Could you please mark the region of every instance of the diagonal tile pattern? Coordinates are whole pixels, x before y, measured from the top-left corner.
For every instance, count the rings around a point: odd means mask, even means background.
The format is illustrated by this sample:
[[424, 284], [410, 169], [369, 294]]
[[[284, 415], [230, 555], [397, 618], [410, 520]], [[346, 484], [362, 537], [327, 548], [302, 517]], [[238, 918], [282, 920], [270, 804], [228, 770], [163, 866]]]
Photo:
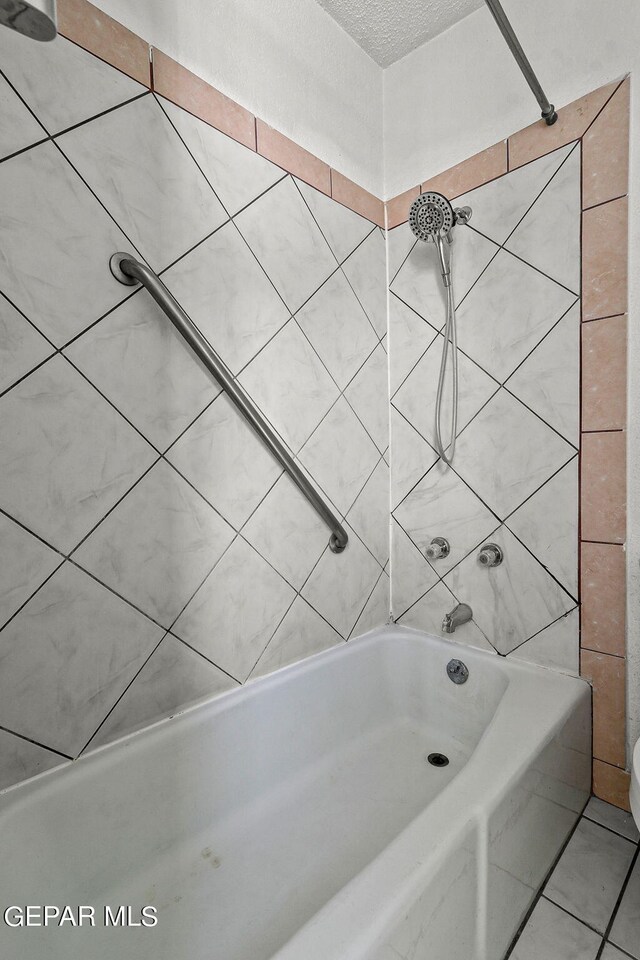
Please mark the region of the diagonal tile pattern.
[[[466, 633], [468, 642], [490, 642], [500, 652], [576, 674], [578, 669], [577, 556], [578, 526], [577, 457], [579, 438], [579, 305], [580, 147], [570, 144], [474, 190], [455, 202], [473, 207], [472, 226], [455, 230], [453, 279], [457, 302], [460, 394], [458, 439], [453, 470], [435, 461], [434, 410], [443, 339], [440, 334], [428, 345], [425, 330], [442, 327], [445, 317], [443, 289], [433, 246], [418, 243], [411, 251], [397, 228], [391, 234], [399, 268], [390, 284], [390, 380], [392, 385], [391, 490], [394, 611], [403, 622], [437, 632], [451, 594], [472, 604], [475, 623]], [[449, 558], [433, 562], [434, 575], [450, 588], [449, 595], [437, 584], [421, 597], [405, 587], [433, 537], [444, 536], [452, 545]], [[505, 561], [490, 571], [477, 564], [476, 549], [489, 538], [505, 546]], [[446, 388], [442, 422], [449, 424], [450, 394]]]

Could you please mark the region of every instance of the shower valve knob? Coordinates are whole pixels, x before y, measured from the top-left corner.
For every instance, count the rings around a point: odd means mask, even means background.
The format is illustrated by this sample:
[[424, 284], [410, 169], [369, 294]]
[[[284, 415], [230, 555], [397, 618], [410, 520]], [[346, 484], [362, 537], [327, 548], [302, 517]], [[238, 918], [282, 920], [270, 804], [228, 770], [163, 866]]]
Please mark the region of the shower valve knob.
[[502, 549], [496, 543], [488, 543], [483, 546], [480, 551], [478, 557], [478, 561], [482, 566], [489, 567], [494, 567], [500, 565], [502, 562], [504, 557]]
[[430, 560], [442, 559], [447, 557], [450, 552], [450, 546], [447, 540], [440, 537], [435, 537], [431, 542], [425, 551], [426, 557]]

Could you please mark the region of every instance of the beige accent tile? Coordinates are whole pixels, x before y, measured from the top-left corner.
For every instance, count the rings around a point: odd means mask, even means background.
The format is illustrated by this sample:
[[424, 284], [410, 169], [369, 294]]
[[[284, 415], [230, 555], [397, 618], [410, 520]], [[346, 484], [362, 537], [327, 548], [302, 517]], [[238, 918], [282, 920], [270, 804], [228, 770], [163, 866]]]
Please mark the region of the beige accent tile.
[[592, 682], [593, 688], [593, 754], [595, 758], [620, 767], [624, 767], [626, 757], [625, 746], [625, 687], [626, 661], [622, 658], [582, 649], [581, 654], [581, 676]]
[[603, 110], [586, 133], [583, 140], [583, 208], [589, 207], [625, 195], [628, 189], [629, 153], [629, 113], [630, 81], [628, 77], [621, 85]]
[[387, 220], [387, 228], [391, 229], [399, 225], [404, 223], [408, 220], [409, 210], [411, 203], [420, 193], [420, 187], [418, 186], [408, 190], [386, 202]]
[[58, 0], [57, 6], [59, 33], [146, 86], [151, 88], [151, 79], [148, 43], [86, 0]]
[[627, 319], [625, 315], [582, 323], [582, 427], [583, 431], [616, 430], [624, 429], [626, 422]]
[[509, 138], [509, 170], [513, 169], [552, 151], [582, 136], [617, 87], [620, 81], [614, 81], [557, 110], [558, 116], [556, 123], [549, 127], [542, 119], [518, 132]]
[[202, 120], [253, 150], [256, 150], [255, 118], [251, 113], [159, 50], [153, 49], [153, 86], [155, 91]]
[[610, 543], [622, 543], [625, 539], [626, 509], [626, 479], [625, 472], [626, 450], [625, 436], [623, 432], [587, 433], [582, 435], [582, 473], [581, 496], [582, 522], [581, 539]]
[[620, 656], [625, 656], [625, 605], [626, 597], [625, 574], [625, 554], [622, 545], [583, 542], [581, 546], [581, 644], [583, 648]]
[[616, 766], [594, 759], [593, 764], [593, 791], [595, 796], [624, 810], [630, 811], [629, 795], [630, 783], [630, 774]]
[[258, 118], [256, 122], [257, 150], [259, 154], [318, 189], [327, 195], [331, 196], [331, 171], [328, 165]]
[[621, 198], [584, 211], [582, 220], [583, 230], [582, 261], [583, 320], [592, 319], [624, 314], [627, 309], [627, 256], [628, 238], [627, 215], [627, 198]]
[[381, 227], [385, 226], [383, 201], [379, 199], [337, 171], [331, 170], [332, 186], [332, 197], [339, 202]]
[[481, 185], [502, 175], [507, 172], [507, 141], [501, 141], [430, 179], [422, 184], [422, 192], [433, 191], [441, 192], [450, 199], [461, 195]]

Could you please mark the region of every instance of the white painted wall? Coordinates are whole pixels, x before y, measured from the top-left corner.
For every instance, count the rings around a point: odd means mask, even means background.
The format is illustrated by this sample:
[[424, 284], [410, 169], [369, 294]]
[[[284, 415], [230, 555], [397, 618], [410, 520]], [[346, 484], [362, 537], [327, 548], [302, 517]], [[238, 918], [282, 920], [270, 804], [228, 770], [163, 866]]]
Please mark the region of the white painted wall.
[[[487, 9], [483, 8], [384, 71], [385, 196], [392, 197], [502, 139], [537, 119], [540, 111]], [[640, 80], [640, 2], [633, 0], [504, 0], [504, 6], [550, 100], [559, 107], [628, 72], [632, 73], [630, 203], [629, 414], [628, 439], [628, 682], [629, 746], [640, 736], [640, 195], [640, 114], [637, 85]]]
[[97, 6], [339, 171], [378, 196], [382, 196], [382, 70], [314, 0], [172, 0], [92, 0]]

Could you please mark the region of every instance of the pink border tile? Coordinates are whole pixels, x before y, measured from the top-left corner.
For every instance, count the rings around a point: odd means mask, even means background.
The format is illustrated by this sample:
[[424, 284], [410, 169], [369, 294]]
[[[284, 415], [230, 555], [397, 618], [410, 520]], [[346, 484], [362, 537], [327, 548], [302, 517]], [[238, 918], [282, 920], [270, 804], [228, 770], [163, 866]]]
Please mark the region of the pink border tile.
[[282, 134], [259, 119], [256, 120], [257, 141], [257, 152], [293, 175], [315, 187], [327, 195], [331, 195], [331, 171], [329, 166]]
[[256, 150], [255, 120], [254, 115], [165, 54], [154, 48], [153, 53], [153, 87], [156, 92], [253, 150]]
[[629, 162], [629, 115], [630, 81], [628, 77], [620, 86], [584, 136], [583, 141], [583, 207], [589, 207], [627, 194]]
[[620, 808], [630, 812], [629, 792], [630, 788], [630, 774], [617, 767], [596, 759], [593, 763], [593, 791], [597, 797]]
[[86, 0], [58, 0], [57, 6], [59, 30], [60, 34], [144, 85], [151, 87], [149, 44]]
[[408, 221], [409, 208], [412, 202], [420, 193], [420, 186], [410, 189], [390, 200], [386, 202], [387, 222], [388, 230]]
[[626, 565], [623, 545], [582, 542], [581, 547], [581, 646], [586, 649], [624, 657], [625, 653], [626, 599]]
[[627, 316], [616, 316], [583, 323], [581, 328], [582, 338], [582, 430], [587, 431], [624, 430], [626, 420]]
[[384, 212], [384, 202], [340, 173], [332, 169], [331, 173], [332, 187], [331, 197], [381, 227], [385, 227]]
[[625, 737], [625, 703], [625, 659], [587, 650], [581, 652], [581, 675], [593, 683], [593, 758], [624, 768], [626, 760]]
[[624, 543], [626, 530], [626, 448], [625, 433], [618, 432], [582, 433], [581, 518], [581, 536], [583, 540], [610, 543]]
[[501, 141], [434, 177], [422, 184], [422, 192], [435, 191], [442, 193], [450, 199], [457, 197], [507, 172], [507, 141]]
[[618, 86], [620, 81], [615, 81], [596, 90], [558, 110], [558, 120], [550, 127], [542, 119], [509, 137], [509, 170], [514, 169], [581, 137]]
[[627, 251], [628, 243], [627, 198], [621, 198], [584, 211], [582, 218], [582, 309], [583, 319], [594, 319], [624, 314], [627, 310]]

